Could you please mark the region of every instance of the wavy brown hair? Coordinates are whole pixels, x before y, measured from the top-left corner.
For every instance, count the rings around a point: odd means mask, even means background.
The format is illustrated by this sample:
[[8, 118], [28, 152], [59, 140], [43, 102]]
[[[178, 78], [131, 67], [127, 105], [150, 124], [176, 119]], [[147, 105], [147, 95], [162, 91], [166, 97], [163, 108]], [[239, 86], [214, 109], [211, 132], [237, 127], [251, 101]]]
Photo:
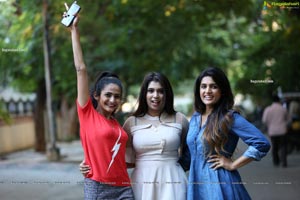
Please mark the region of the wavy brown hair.
[[200, 97], [200, 85], [203, 78], [208, 76], [212, 78], [217, 84], [221, 91], [221, 97], [218, 102], [214, 106], [213, 110], [208, 117], [205, 129], [203, 135], [204, 142], [208, 145], [208, 149], [205, 150], [208, 156], [214, 153], [221, 154], [222, 150], [224, 153], [224, 146], [228, 140], [228, 136], [233, 120], [232, 115], [230, 111], [233, 109], [234, 101], [233, 95], [228, 78], [222, 70], [218, 68], [214, 67], [209, 67], [200, 74], [196, 80], [194, 88], [194, 107], [196, 111], [202, 114], [206, 112], [206, 105], [202, 101]]

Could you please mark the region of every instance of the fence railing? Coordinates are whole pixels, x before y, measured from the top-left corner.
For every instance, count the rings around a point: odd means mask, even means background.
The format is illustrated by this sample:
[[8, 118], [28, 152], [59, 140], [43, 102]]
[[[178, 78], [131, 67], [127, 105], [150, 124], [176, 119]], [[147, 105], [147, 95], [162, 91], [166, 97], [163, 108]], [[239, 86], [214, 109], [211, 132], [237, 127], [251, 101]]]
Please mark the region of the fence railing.
[[0, 105], [2, 105], [2, 110], [5, 111], [11, 115], [12, 117], [17, 116], [32, 116], [32, 115], [34, 111], [34, 101], [30, 100], [21, 100], [23, 99], [16, 100], [12, 99], [7, 101], [1, 100], [0, 101]]
[[[19, 98], [18, 100], [12, 99], [14, 98], [9, 99], [6, 97], [0, 96], [0, 105], [1, 113], [5, 113], [3, 120], [2, 121], [0, 117], [0, 156], [4, 154], [24, 149], [31, 148], [34, 146], [35, 140], [34, 122], [33, 119], [34, 105], [35, 101], [31, 99]], [[8, 116], [9, 120], [4, 120]]]

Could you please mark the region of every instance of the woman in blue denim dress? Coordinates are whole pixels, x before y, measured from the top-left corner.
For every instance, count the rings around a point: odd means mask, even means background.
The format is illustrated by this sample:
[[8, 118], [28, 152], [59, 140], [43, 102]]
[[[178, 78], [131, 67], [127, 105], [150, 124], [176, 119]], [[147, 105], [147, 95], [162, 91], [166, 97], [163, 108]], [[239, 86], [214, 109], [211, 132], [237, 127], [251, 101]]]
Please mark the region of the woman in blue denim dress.
[[[228, 79], [222, 70], [218, 68], [208, 68], [200, 74], [195, 83], [194, 96], [195, 100], [194, 105], [196, 111], [191, 118], [189, 128], [187, 139], [190, 155], [185, 158], [186, 162], [190, 161], [190, 166], [188, 190], [188, 195], [187, 199], [206, 199], [217, 200], [228, 199], [232, 200], [237, 199], [251, 199], [243, 184], [237, 169], [245, 165], [254, 160], [259, 160], [266, 155], [270, 148], [270, 144], [266, 138], [261, 132], [238, 113], [232, 110], [234, 103], [233, 96]], [[239, 138], [243, 140], [248, 145], [248, 149], [237, 160], [232, 160], [232, 156], [236, 148]]]

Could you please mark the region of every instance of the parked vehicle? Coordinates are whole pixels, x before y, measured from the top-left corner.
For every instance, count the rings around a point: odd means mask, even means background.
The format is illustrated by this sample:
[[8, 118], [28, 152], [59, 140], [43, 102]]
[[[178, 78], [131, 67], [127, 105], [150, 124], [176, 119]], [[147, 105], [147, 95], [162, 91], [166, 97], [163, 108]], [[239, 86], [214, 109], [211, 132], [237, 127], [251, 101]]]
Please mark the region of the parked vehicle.
[[300, 149], [300, 92], [289, 92], [285, 93], [282, 93], [281, 98], [282, 96], [282, 99], [286, 104], [290, 117], [290, 121], [288, 127], [288, 134], [287, 132], [288, 138], [288, 153], [292, 153], [294, 151], [299, 151]]

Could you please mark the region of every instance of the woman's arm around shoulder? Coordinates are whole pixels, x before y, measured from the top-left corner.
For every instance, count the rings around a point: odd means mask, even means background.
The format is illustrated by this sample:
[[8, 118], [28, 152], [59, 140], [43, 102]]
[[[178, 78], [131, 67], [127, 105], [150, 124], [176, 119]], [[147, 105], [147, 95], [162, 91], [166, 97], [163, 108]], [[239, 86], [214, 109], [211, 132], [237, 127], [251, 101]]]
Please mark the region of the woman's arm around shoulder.
[[135, 118], [135, 116], [131, 116], [129, 117], [125, 120], [125, 121], [123, 125], [123, 129], [125, 130], [128, 135], [131, 135], [131, 127], [135, 125], [136, 116]]
[[181, 124], [183, 128], [184, 129], [188, 130], [189, 122], [187, 118], [184, 114], [180, 112], [176, 112], [176, 122]]
[[186, 116], [183, 114], [179, 112], [177, 112], [176, 115], [176, 121], [182, 125], [181, 142], [179, 154], [179, 163], [184, 170], [185, 171], [189, 170], [190, 166], [190, 154], [186, 141], [189, 126], [189, 122]]
[[126, 145], [126, 153], [125, 158], [126, 156], [126, 162], [127, 168], [134, 168], [135, 166], [135, 152], [133, 148], [132, 140], [133, 140], [131, 132], [131, 127], [134, 126], [135, 121], [136, 117], [132, 116], [130, 116], [124, 123], [123, 128], [128, 135], [128, 139]]

